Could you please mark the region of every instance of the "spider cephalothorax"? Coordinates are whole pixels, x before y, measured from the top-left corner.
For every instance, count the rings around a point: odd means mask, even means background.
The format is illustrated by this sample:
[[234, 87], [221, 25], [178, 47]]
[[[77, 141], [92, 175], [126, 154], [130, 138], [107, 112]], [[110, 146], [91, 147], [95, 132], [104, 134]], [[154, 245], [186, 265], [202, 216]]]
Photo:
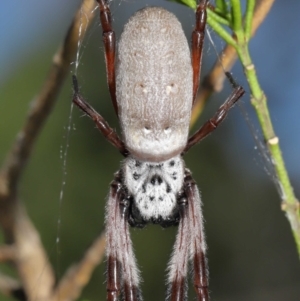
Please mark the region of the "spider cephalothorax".
[[139, 226], [150, 222], [159, 224], [165, 227], [178, 223], [179, 216], [178, 207], [178, 199], [182, 197], [181, 194], [184, 177], [184, 165], [182, 157], [178, 156], [159, 163], [139, 161], [131, 157], [126, 158], [123, 164], [124, 185], [126, 186], [128, 193], [132, 198], [132, 202], [131, 215], [129, 221], [132, 226]]
[[207, 267], [205, 258], [206, 248], [203, 227], [200, 195], [197, 187], [182, 159], [184, 153], [215, 129], [222, 121], [229, 110], [244, 93], [243, 88], [239, 86], [230, 78], [234, 88], [232, 93], [211, 119], [206, 122], [195, 134], [188, 138], [189, 125], [192, 107], [198, 89], [202, 52], [206, 21], [206, 9], [208, 0], [199, 0], [196, 12], [196, 22], [192, 37], [192, 55], [179, 22], [174, 15], [162, 8], [150, 7], [143, 9], [130, 18], [121, 36], [116, 61], [115, 44], [115, 35], [111, 25], [111, 17], [107, 0], [98, 0], [99, 4], [104, 43], [108, 84], [114, 108], [120, 120], [123, 141], [107, 123], [83, 98], [79, 93], [77, 78], [73, 76], [74, 93], [73, 102], [82, 110], [93, 119], [98, 128], [107, 139], [126, 157], [121, 168], [116, 174], [110, 188], [106, 210], [107, 262], [107, 301], [117, 301], [121, 294], [125, 301], [141, 301], [141, 294], [139, 290], [139, 273], [132, 247], [129, 230], [129, 225], [142, 228], [148, 223], [159, 224], [164, 227], [178, 224], [178, 232], [169, 266], [167, 300], [176, 301], [186, 300], [186, 282], [189, 260], [193, 269], [193, 281], [198, 301], [209, 301]]

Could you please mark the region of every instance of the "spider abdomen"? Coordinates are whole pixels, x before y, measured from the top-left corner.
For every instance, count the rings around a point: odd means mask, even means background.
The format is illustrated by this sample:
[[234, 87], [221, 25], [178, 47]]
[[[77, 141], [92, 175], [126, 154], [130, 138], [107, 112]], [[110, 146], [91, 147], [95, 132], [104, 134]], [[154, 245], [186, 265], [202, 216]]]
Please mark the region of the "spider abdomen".
[[125, 159], [125, 163], [123, 169], [125, 185], [130, 196], [132, 196], [133, 202], [132, 206], [133, 208], [132, 212], [133, 218], [139, 219], [143, 223], [147, 223], [149, 222], [162, 224], [174, 223], [178, 214], [178, 202], [177, 204], [178, 195], [182, 188], [184, 176], [184, 164], [181, 158], [179, 156], [160, 163], [154, 163], [138, 161], [131, 157]]
[[164, 161], [178, 155], [185, 147], [187, 140], [192, 103], [193, 87], [191, 59], [188, 43], [180, 23], [173, 14], [159, 7], [149, 7], [137, 12], [126, 24], [120, 39], [118, 51], [118, 65], [116, 71], [116, 93], [120, 120], [125, 143], [130, 153], [140, 160], [156, 162]]

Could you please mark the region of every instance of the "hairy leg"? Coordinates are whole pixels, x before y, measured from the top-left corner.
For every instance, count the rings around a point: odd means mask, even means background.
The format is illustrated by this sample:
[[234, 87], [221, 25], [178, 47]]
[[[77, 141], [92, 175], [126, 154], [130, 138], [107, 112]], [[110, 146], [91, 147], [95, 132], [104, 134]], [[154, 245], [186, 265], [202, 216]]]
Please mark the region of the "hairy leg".
[[133, 251], [129, 230], [128, 217], [128, 213], [130, 202], [125, 196], [123, 190], [123, 186], [120, 180], [120, 176], [117, 174], [114, 181], [112, 183], [108, 199], [106, 219], [107, 254], [108, 261], [107, 276], [107, 301], [117, 301], [120, 294], [122, 293], [125, 301], [140, 301], [142, 300], [139, 289], [139, 273]]
[[196, 184], [192, 178], [190, 172], [187, 170], [185, 179], [184, 190], [186, 194], [188, 203], [189, 226], [190, 240], [190, 259], [192, 263], [193, 269], [193, 281], [198, 301], [209, 301], [208, 284], [208, 272], [206, 259], [205, 255], [206, 251], [206, 246], [204, 234], [203, 223], [203, 219], [201, 207], [201, 202], [199, 192]]
[[168, 279], [169, 286], [167, 292], [167, 301], [182, 301], [187, 300], [187, 279], [188, 267], [189, 253], [190, 235], [188, 225], [189, 227], [188, 219], [189, 219], [186, 199], [182, 198], [179, 203], [180, 209], [180, 222], [178, 227], [178, 231], [176, 239], [174, 246], [172, 256], [168, 268], [169, 272]]

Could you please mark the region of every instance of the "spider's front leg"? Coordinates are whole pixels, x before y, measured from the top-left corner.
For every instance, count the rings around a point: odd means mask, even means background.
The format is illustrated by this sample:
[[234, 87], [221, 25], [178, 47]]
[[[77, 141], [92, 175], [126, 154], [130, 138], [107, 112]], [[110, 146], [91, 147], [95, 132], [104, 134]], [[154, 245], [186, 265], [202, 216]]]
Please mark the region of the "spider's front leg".
[[198, 301], [209, 301], [208, 286], [208, 279], [205, 254], [206, 248], [203, 226], [203, 220], [201, 208], [201, 202], [199, 192], [195, 183], [191, 176], [190, 172], [186, 169], [182, 196], [178, 197], [178, 204], [180, 208], [180, 222], [172, 256], [169, 267], [169, 281], [170, 285], [168, 291], [168, 295], [167, 300], [172, 301], [180, 301], [187, 300], [187, 279], [188, 261], [192, 262], [194, 276], [193, 277], [194, 286], [197, 296]]
[[193, 281], [198, 301], [209, 301], [208, 284], [208, 272], [206, 258], [205, 254], [206, 252], [206, 246], [204, 234], [203, 223], [203, 218], [201, 206], [201, 201], [199, 191], [189, 171], [187, 169], [186, 173], [184, 185], [184, 191], [186, 195], [188, 204], [188, 214], [189, 218], [188, 221], [189, 225], [190, 241], [190, 250], [189, 254], [193, 267]]
[[188, 220], [189, 218], [188, 213], [187, 202], [186, 198], [183, 196], [179, 198], [178, 204], [180, 215], [180, 222], [178, 227], [178, 231], [171, 259], [168, 267], [169, 273], [168, 281], [169, 285], [167, 292], [167, 301], [182, 301], [187, 300], [187, 277], [189, 254], [189, 248], [190, 240], [189, 225]]
[[119, 295], [122, 293], [125, 301], [142, 301], [139, 289], [139, 273], [134, 255], [129, 230], [128, 217], [129, 213], [130, 201], [126, 197], [121, 179], [120, 171], [115, 175], [115, 180], [112, 182], [108, 200], [106, 218], [106, 236], [107, 244], [106, 248], [107, 256], [107, 301], [116, 301], [119, 299]]

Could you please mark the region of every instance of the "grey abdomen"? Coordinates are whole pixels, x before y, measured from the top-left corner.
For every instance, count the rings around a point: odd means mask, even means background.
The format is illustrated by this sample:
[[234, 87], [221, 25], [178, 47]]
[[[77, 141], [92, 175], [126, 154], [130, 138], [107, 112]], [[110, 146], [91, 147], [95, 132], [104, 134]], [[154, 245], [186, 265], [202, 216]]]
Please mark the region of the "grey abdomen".
[[119, 110], [119, 115], [124, 139], [127, 147], [132, 155], [142, 160], [158, 162], [168, 159], [180, 153], [186, 144], [188, 133], [192, 102], [192, 71], [190, 53], [188, 43], [179, 22], [174, 15], [162, 8], [154, 7], [149, 7], [137, 12], [128, 22], [125, 26], [119, 42], [116, 76], [117, 99]]

